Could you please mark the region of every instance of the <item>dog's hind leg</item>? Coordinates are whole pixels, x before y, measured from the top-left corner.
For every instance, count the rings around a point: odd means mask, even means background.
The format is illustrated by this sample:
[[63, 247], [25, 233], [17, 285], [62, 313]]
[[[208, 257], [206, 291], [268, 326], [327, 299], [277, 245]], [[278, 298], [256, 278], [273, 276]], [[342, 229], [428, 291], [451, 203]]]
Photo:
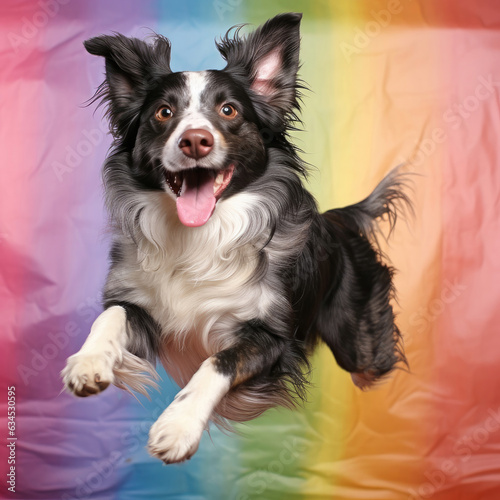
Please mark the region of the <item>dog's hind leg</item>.
[[61, 374], [66, 388], [75, 395], [83, 397], [99, 393], [112, 384], [125, 389], [129, 386], [133, 389], [144, 393], [146, 385], [156, 385], [141, 372], [147, 372], [152, 378], [157, 378], [156, 372], [150, 363], [143, 358], [153, 359], [151, 349], [146, 349], [145, 345], [152, 342], [138, 343], [137, 339], [142, 332], [136, 332], [136, 336], [128, 334], [130, 328], [138, 327], [139, 320], [149, 330], [154, 327], [152, 318], [143, 310], [137, 306], [126, 303], [109, 306], [94, 322], [89, 335], [79, 352], [69, 357], [66, 366]]
[[393, 297], [393, 269], [385, 264], [379, 251], [377, 240], [378, 221], [385, 216], [393, 228], [399, 209], [412, 213], [411, 201], [405, 193], [408, 176], [396, 168], [384, 178], [367, 198], [359, 203], [344, 208], [331, 210], [322, 215], [322, 227], [330, 243], [329, 258], [322, 263], [331, 281], [317, 321], [319, 334], [331, 349], [340, 366], [351, 373], [354, 383], [361, 388], [369, 387], [375, 381], [392, 370], [398, 362], [407, 364], [401, 345], [401, 335], [395, 323], [391, 301]]
[[393, 293], [392, 269], [380, 261], [377, 254], [366, 239], [359, 234], [351, 233], [344, 240], [331, 265], [337, 267], [336, 278], [327, 294], [317, 319], [317, 330], [321, 337], [330, 348], [340, 366], [351, 373], [354, 383], [362, 388], [369, 387], [374, 382], [391, 371], [399, 361], [406, 362], [400, 346], [400, 334], [395, 322], [391, 301]]
[[329, 346], [339, 365], [350, 373], [355, 384], [362, 389], [370, 387], [374, 382], [390, 372], [400, 362], [406, 363], [400, 345], [400, 333], [394, 321], [394, 316], [390, 300], [391, 281], [389, 269], [381, 265], [377, 280], [367, 285], [371, 281], [368, 276], [360, 277], [359, 281], [342, 290], [338, 290], [330, 304], [324, 306], [318, 319], [318, 332], [325, 343]]

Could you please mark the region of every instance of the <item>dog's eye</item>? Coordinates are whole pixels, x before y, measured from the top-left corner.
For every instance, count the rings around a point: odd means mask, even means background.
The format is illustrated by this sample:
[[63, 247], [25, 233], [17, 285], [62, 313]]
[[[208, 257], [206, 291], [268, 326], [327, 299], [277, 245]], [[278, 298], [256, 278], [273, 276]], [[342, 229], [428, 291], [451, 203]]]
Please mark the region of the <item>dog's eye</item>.
[[238, 113], [234, 106], [230, 104], [224, 104], [220, 109], [219, 113], [222, 117], [227, 119], [231, 119], [235, 118]]
[[173, 112], [171, 108], [168, 106], [161, 106], [156, 112], [155, 116], [158, 121], [163, 122], [167, 121], [168, 120], [173, 117]]

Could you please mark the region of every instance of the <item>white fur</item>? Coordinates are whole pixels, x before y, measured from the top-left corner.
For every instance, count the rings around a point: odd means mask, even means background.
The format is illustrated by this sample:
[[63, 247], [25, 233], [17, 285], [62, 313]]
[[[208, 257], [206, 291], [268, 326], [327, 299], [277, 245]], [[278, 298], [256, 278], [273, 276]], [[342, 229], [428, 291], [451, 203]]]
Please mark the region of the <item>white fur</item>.
[[98, 382], [108, 385], [115, 382], [114, 367], [122, 364], [126, 341], [126, 312], [121, 306], [113, 306], [104, 311], [94, 322], [89, 335], [79, 352], [68, 358], [67, 364], [62, 373], [64, 383], [71, 392], [79, 393], [86, 388], [92, 391], [99, 392], [101, 389]]
[[99, 315], [93, 324], [89, 335], [79, 352], [69, 357], [66, 365], [61, 374], [66, 388], [71, 392], [81, 396], [100, 392], [105, 389], [108, 385], [113, 384], [122, 389], [129, 391], [133, 390], [147, 395], [147, 386], [157, 387], [156, 381], [160, 378], [150, 363], [132, 354], [127, 350], [126, 313], [122, 306], [112, 306]]
[[265, 241], [266, 233], [261, 232], [251, 241], [245, 241], [251, 224], [250, 215], [259, 205], [259, 199], [257, 195], [238, 194], [217, 204], [215, 212], [205, 225], [197, 228], [187, 228], [179, 222], [174, 203], [163, 193], [148, 193], [143, 200], [140, 225], [144, 237], [139, 243], [139, 251], [133, 242], [127, 246], [123, 264], [116, 267], [108, 285], [113, 288], [122, 284], [133, 289], [131, 300], [147, 309], [161, 326], [166, 337], [174, 336], [181, 340], [190, 333], [195, 334], [207, 352], [217, 352], [221, 346], [211, 345], [209, 333], [223, 319], [226, 328], [251, 319], [264, 317], [270, 305], [270, 293], [265, 293], [260, 282], [251, 282], [258, 262], [258, 251]]
[[190, 101], [188, 109], [188, 114], [200, 112], [202, 106], [201, 95], [205, 88], [207, 83], [206, 72], [202, 71], [200, 72], [185, 72], [184, 74], [188, 80], [188, 87], [190, 90]]
[[219, 402], [230, 389], [230, 379], [216, 371], [211, 358], [207, 359], [182, 391], [177, 394], [176, 398], [153, 425], [150, 430], [149, 447], [150, 453], [167, 463], [179, 462], [190, 458], [197, 450], [201, 437], [216, 406]]
[[[224, 165], [226, 161], [226, 155], [224, 151], [224, 138], [214, 125], [203, 113], [203, 106], [201, 100], [201, 95], [207, 84], [206, 72], [184, 72], [187, 79], [187, 86], [189, 94], [189, 104], [177, 126], [168, 139], [163, 149], [162, 156], [162, 161], [169, 171], [176, 172], [197, 166], [211, 168], [215, 165]], [[203, 129], [209, 131], [214, 138], [214, 144], [212, 150], [207, 156], [197, 160], [188, 157], [182, 153], [178, 146], [182, 134], [190, 129]]]
[[[253, 280], [259, 260], [259, 252], [268, 238], [266, 209], [258, 195], [245, 193], [236, 194], [227, 200], [219, 200], [213, 215], [203, 227], [189, 228], [180, 223], [173, 200], [164, 193], [145, 193], [137, 205], [142, 210], [139, 221], [142, 237], [137, 243], [122, 241], [123, 261], [115, 267], [108, 280], [107, 287], [112, 290], [125, 286], [128, 290], [125, 299], [145, 308], [162, 328], [163, 342], [160, 359], [169, 373], [181, 387], [187, 384], [202, 362], [210, 356], [231, 346], [235, 339], [234, 333], [238, 325], [252, 319], [265, 319], [275, 300], [280, 299], [260, 280]], [[257, 219], [260, 226], [254, 227]]]

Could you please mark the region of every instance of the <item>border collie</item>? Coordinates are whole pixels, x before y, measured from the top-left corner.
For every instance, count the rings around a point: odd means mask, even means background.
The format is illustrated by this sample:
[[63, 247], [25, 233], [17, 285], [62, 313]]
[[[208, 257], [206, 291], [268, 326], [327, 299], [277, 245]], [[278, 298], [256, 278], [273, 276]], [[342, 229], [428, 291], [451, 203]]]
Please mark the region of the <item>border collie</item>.
[[88, 53], [105, 57], [105, 80], [93, 98], [105, 104], [114, 142], [103, 168], [106, 199], [113, 230], [110, 270], [104, 290], [104, 311], [96, 320], [81, 350], [69, 358], [62, 374], [67, 389], [79, 397], [100, 393], [110, 384], [142, 391], [152, 378], [157, 357], [182, 390], [150, 429], [149, 452], [168, 464], [191, 458], [210, 419], [218, 424], [253, 419], [275, 405], [290, 406], [304, 397], [309, 355], [320, 339], [328, 345], [340, 366], [351, 373], [355, 384], [364, 389], [405, 361], [391, 303], [393, 297], [392, 268], [384, 263], [376, 242], [377, 218], [395, 219], [397, 205], [408, 203], [402, 175], [394, 170], [361, 203], [319, 214], [315, 201], [303, 184], [306, 169], [288, 135], [298, 122], [300, 92], [305, 86], [298, 79], [301, 14], [278, 14], [246, 37], [231, 29], [216, 45], [227, 64], [223, 70], [173, 72], [170, 68], [170, 42], [159, 34], [151, 43], [119, 34], [92, 38], [84, 43]]

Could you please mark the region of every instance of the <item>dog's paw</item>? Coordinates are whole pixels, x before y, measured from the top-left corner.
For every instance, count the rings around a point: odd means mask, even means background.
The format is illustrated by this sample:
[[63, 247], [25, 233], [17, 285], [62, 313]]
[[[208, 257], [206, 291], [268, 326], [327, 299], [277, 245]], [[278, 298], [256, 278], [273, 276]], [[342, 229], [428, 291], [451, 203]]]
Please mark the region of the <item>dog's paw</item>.
[[66, 366], [61, 374], [66, 388], [77, 396], [84, 397], [101, 392], [114, 382], [113, 365], [113, 360], [103, 354], [88, 354], [78, 353], [68, 358]]
[[149, 435], [148, 449], [151, 455], [158, 458], [167, 464], [185, 461], [191, 458], [193, 454], [197, 451], [201, 437], [206, 425], [204, 422], [192, 415], [192, 412], [185, 411], [189, 409], [179, 401], [174, 401], [162, 414], [151, 428]]

